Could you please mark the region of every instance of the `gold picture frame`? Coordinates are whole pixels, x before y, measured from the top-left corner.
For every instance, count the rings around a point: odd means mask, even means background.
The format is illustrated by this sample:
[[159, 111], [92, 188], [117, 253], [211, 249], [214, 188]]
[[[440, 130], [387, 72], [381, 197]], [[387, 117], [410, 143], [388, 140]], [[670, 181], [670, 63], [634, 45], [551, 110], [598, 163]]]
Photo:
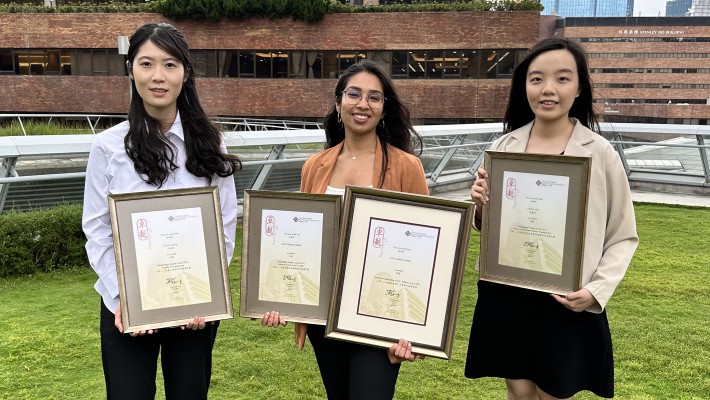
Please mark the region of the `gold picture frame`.
[[205, 317], [206, 322], [233, 318], [233, 314], [219, 195], [217, 186], [116, 194], [108, 196], [124, 333], [184, 325], [197, 316]]
[[244, 196], [242, 263], [240, 302], [240, 317], [261, 318], [266, 311], [278, 311], [286, 321], [325, 325], [330, 301], [340, 226], [341, 196], [334, 195], [252, 190], [246, 190]]
[[479, 259], [479, 278], [483, 280], [562, 295], [579, 290], [581, 286], [583, 255], [591, 158], [557, 155], [486, 151], [484, 158], [484, 169], [488, 172], [489, 200], [482, 210], [481, 248]]
[[431, 197], [384, 190], [347, 186], [346, 192], [334, 287], [325, 337], [387, 348], [404, 337], [412, 343], [414, 353], [446, 359], [450, 359], [471, 226], [473, 203], [448, 200]]

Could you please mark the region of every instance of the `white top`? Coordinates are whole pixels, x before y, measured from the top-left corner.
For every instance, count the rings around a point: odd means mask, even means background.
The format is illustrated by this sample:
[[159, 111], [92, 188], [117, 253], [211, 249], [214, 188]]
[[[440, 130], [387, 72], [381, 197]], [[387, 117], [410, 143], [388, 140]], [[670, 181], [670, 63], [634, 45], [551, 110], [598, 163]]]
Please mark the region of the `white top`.
[[[94, 287], [101, 296], [104, 304], [113, 313], [119, 304], [119, 294], [110, 216], [108, 206], [108, 195], [112, 194], [208, 186], [208, 180], [193, 175], [185, 169], [186, 153], [183, 132], [179, 112], [167, 135], [168, 140], [176, 147], [175, 162], [179, 167], [171, 173], [166, 181], [159, 189], [143, 181], [135, 169], [132, 161], [125, 151], [124, 138], [129, 128], [128, 122], [123, 122], [96, 135], [92, 145], [87, 166], [82, 222], [83, 230], [87, 238], [86, 249], [89, 262], [99, 277]], [[227, 262], [231, 261], [234, 251], [234, 238], [237, 220], [237, 202], [235, 184], [233, 177], [221, 178], [215, 175], [211, 184], [219, 187]], [[225, 153], [227, 147], [222, 146]]]
[[[346, 188], [338, 188], [328, 185], [326, 188], [325, 194], [332, 194], [339, 195], [343, 198], [345, 193]], [[368, 188], [372, 188], [374, 186], [370, 185], [366, 187]]]
[[325, 194], [332, 194], [339, 195], [342, 197], [344, 196], [345, 192], [345, 188], [338, 188], [328, 185], [326, 189]]

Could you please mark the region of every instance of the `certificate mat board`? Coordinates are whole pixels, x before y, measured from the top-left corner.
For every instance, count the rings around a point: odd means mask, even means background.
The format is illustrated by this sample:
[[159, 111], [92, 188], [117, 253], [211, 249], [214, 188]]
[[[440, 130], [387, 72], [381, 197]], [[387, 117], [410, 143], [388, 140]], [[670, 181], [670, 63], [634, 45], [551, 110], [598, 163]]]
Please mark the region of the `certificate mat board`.
[[334, 286], [326, 332], [326, 337], [380, 347], [388, 348], [402, 337], [411, 342], [415, 353], [446, 359], [450, 358], [474, 204], [377, 189], [347, 186]]
[[184, 325], [196, 316], [204, 317], [206, 321], [212, 321], [233, 318], [233, 313], [218, 187], [205, 187], [119, 194], [108, 196], [124, 332], [130, 332]]
[[240, 299], [240, 317], [261, 318], [266, 311], [277, 311], [288, 321], [325, 325], [331, 296], [335, 258], [338, 243], [341, 203], [341, 196], [333, 195], [251, 190], [246, 190], [244, 196], [242, 267]]
[[590, 157], [485, 151], [484, 168], [488, 173], [489, 202], [484, 205], [482, 212], [481, 247], [479, 258], [479, 279], [530, 289], [563, 295], [580, 290], [586, 220], [589, 179], [592, 161]]

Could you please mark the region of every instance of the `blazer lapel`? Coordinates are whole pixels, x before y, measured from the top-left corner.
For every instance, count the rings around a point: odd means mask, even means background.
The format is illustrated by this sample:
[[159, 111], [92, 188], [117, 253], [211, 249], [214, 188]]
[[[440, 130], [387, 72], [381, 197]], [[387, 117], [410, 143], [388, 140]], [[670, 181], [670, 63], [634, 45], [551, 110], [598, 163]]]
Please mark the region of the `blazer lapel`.
[[504, 150], [508, 152], [518, 152], [520, 153], [525, 152], [533, 124], [533, 122], [531, 122], [526, 125], [518, 129], [511, 134], [511, 138], [514, 139], [510, 144], [508, 144]]
[[[565, 155], [576, 156], [591, 156], [591, 152], [587, 149], [584, 146], [594, 141], [596, 134], [582, 125], [580, 122], [575, 119], [575, 126], [565, 149]], [[505, 147], [505, 151], [512, 152], [524, 152], [527, 146], [533, 124], [532, 122], [511, 133], [513, 141]]]
[[[376, 136], [375, 162], [373, 170], [373, 174], [372, 185], [374, 188], [378, 188], [380, 183], [380, 176], [382, 172], [382, 162], [384, 155], [382, 150], [380, 141], [378, 136]], [[390, 160], [389, 158], [389, 163], [393, 162], [391, 152], [389, 152]]]
[[592, 155], [591, 151], [584, 147], [584, 146], [594, 142], [596, 133], [583, 126], [579, 121], [575, 120], [575, 126], [569, 141], [565, 149], [565, 155], [574, 156], [590, 157]]
[[341, 153], [344, 141], [329, 149], [331, 150], [324, 159], [316, 171], [314, 181], [315, 184], [313, 190], [314, 193], [325, 193], [334, 169], [335, 164], [340, 153]]

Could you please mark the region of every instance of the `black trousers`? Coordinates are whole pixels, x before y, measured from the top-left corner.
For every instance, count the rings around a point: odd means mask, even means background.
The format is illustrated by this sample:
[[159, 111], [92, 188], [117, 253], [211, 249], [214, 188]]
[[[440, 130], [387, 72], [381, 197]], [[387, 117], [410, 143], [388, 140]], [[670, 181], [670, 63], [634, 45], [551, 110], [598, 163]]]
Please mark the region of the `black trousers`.
[[391, 364], [387, 355], [387, 349], [373, 347], [324, 338], [325, 326], [309, 325], [307, 331], [309, 339], [313, 347], [321, 375], [329, 400], [391, 400], [394, 396], [396, 382], [401, 364]]
[[114, 325], [114, 314], [101, 303], [100, 326], [102, 359], [108, 400], [154, 400], [156, 391], [157, 358], [160, 352], [166, 400], [193, 400], [206, 399], [211, 377], [212, 352], [219, 323], [208, 323], [203, 330], [182, 330], [178, 328], [164, 328], [153, 334], [135, 337], [120, 333]]

